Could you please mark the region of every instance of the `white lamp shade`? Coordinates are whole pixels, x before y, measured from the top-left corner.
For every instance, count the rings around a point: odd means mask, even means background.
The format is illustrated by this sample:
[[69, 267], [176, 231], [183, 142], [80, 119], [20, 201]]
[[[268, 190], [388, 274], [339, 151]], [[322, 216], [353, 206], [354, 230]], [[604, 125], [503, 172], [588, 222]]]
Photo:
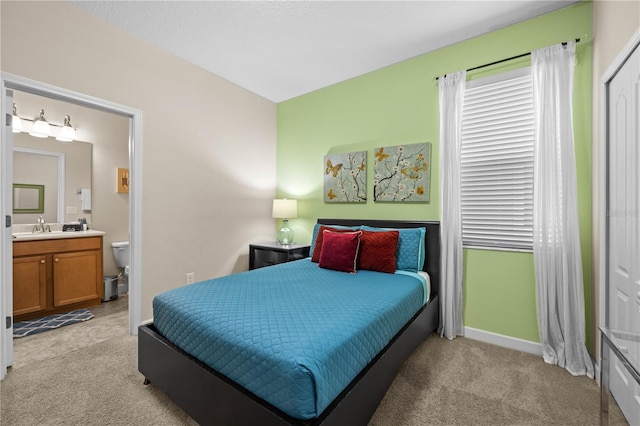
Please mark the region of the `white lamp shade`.
[[272, 218], [284, 218], [288, 219], [297, 217], [297, 200], [283, 199], [274, 199], [273, 202]]
[[76, 132], [74, 128], [70, 126], [63, 126], [60, 131], [56, 139], [60, 141], [66, 142], [70, 142], [74, 140], [75, 138]]
[[42, 138], [46, 138], [51, 135], [50, 131], [50, 127], [48, 122], [40, 120], [34, 120], [33, 127], [29, 134], [32, 136]]
[[13, 115], [12, 120], [12, 129], [13, 133], [19, 133], [23, 131], [22, 121], [17, 115]]

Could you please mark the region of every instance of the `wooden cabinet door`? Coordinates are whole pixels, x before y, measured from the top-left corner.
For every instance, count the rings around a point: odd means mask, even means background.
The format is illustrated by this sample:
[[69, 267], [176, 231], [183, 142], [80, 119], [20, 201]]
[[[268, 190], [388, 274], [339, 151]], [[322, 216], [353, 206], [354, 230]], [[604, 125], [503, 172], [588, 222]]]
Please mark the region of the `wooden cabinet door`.
[[90, 251], [63, 253], [53, 255], [53, 306], [57, 307], [90, 300], [102, 297], [101, 255], [101, 251]]
[[13, 316], [46, 310], [46, 256], [29, 256], [25, 257], [14, 258], [13, 263]]

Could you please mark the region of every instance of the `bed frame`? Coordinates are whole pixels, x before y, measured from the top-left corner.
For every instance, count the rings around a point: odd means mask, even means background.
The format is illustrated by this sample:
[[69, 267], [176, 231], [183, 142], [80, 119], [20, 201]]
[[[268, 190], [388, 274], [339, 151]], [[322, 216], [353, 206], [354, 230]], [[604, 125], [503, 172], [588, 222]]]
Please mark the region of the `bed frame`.
[[430, 300], [324, 411], [319, 417], [305, 421], [293, 418], [272, 405], [257, 397], [239, 385], [183, 351], [160, 335], [151, 323], [139, 327], [138, 368], [145, 377], [145, 384], [152, 383], [201, 425], [298, 425], [302, 426], [367, 425], [403, 363], [420, 344], [432, 333], [437, 330], [439, 323], [439, 302], [438, 293], [440, 278], [440, 227], [438, 222], [339, 219], [318, 219], [319, 224], [348, 226], [359, 225], [400, 228], [426, 227], [426, 257], [424, 270], [429, 273], [431, 280], [431, 295]]

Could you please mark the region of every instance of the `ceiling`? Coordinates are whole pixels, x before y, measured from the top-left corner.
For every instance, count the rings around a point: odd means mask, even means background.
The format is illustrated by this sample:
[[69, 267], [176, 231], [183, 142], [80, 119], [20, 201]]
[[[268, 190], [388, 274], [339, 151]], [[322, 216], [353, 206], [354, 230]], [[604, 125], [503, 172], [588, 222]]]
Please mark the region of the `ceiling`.
[[274, 102], [280, 102], [461, 41], [577, 3], [579, 0], [506, 0], [434, 1], [69, 1], [74, 5], [169, 52]]

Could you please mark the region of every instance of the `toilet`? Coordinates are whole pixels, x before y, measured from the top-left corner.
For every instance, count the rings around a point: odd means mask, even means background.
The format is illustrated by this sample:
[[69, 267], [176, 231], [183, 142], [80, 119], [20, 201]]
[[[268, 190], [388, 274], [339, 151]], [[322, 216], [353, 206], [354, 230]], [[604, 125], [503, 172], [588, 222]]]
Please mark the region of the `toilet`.
[[116, 266], [121, 270], [120, 275], [122, 277], [122, 281], [118, 286], [118, 294], [123, 294], [128, 292], [128, 279], [129, 273], [130, 255], [129, 242], [127, 241], [125, 242], [113, 242], [111, 245], [115, 260]]

